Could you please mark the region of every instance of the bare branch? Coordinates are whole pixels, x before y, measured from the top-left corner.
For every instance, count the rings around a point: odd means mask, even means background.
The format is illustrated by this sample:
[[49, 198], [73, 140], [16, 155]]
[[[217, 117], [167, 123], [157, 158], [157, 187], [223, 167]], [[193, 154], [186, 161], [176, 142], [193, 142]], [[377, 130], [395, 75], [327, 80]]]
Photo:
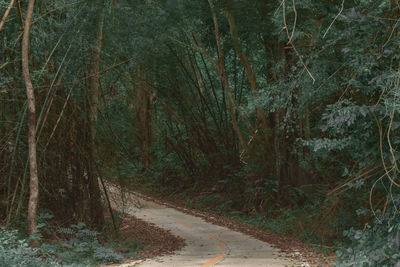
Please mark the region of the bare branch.
[[337, 19], [341, 14], [344, 8], [344, 4], [345, 0], [343, 0], [341, 4], [341, 8], [339, 12], [335, 17], [333, 21], [331, 23], [323, 36], [324, 39], [325, 37], [332, 26]]
[[392, 30], [388, 39], [384, 44], [382, 47], [385, 47], [387, 45], [391, 38], [394, 32], [397, 28], [397, 25], [400, 20], [400, 16], [399, 18], [396, 22], [392, 29]]
[[63, 107], [57, 120], [55, 126], [54, 126], [49, 138], [48, 139], [48, 140], [42, 151], [42, 153], [43, 155], [46, 150], [60, 122], [66, 108], [69, 100], [70, 99], [73, 87], [71, 87], [66, 99], [64, 103]]
[[8, 64], [8, 62], [6, 62], [0, 66], [0, 70], [4, 69]]
[[283, 16], [284, 28], [286, 32], [288, 39], [287, 45], [291, 45], [291, 46], [300, 60], [305, 69], [312, 80], [314, 85], [315, 81], [315, 79], [310, 71], [304, 62], [301, 56], [294, 45], [292, 41], [292, 37], [293, 37], [297, 19], [297, 12], [295, 8], [295, 5], [294, 0], [292, 0], [293, 2], [293, 7], [295, 14], [295, 19], [294, 24], [291, 35], [290, 37], [286, 19], [286, 11], [285, 0], [282, 1], [283, 11]]
[[15, 0], [11, 0], [11, 1], [0, 23], [0, 31], [1, 31], [9, 14], [11, 9], [14, 4]]
[[294, 16], [295, 14], [293, 26], [292, 30], [291, 35], [287, 43], [288, 44], [292, 43], [292, 39], [294, 35], [295, 30], [297, 21], [297, 11], [295, 5], [295, 0], [292, 0], [293, 6]]

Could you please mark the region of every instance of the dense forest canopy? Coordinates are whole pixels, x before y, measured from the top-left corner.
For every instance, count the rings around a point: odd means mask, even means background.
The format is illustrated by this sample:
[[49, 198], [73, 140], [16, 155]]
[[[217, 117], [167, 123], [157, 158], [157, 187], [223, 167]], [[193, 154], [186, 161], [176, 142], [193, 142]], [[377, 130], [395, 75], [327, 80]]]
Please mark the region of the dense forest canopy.
[[[55, 220], [66, 224], [81, 221], [98, 229], [103, 229], [106, 204], [102, 202], [101, 192], [104, 180], [111, 179], [115, 182], [166, 194], [195, 196], [207, 192], [215, 210], [243, 218], [251, 218], [273, 230], [321, 244], [347, 241], [352, 250], [337, 254], [344, 265], [353, 256], [360, 262], [368, 259], [371, 264], [394, 264], [399, 259], [391, 256], [398, 252], [400, 185], [398, 165], [400, 88], [399, 18], [400, 6], [398, 0], [271, 1], [229, 0], [188, 1], [182, 0], [137, 0], [55, 1], [35, 1], [31, 24], [29, 46], [29, 69], [35, 95], [37, 159], [39, 183], [39, 211], [52, 213]], [[30, 0], [0, 1], [0, 14], [6, 13], [0, 25], [0, 218], [7, 227], [18, 218], [26, 216], [31, 175], [28, 157], [28, 104], [22, 66], [24, 25]]]

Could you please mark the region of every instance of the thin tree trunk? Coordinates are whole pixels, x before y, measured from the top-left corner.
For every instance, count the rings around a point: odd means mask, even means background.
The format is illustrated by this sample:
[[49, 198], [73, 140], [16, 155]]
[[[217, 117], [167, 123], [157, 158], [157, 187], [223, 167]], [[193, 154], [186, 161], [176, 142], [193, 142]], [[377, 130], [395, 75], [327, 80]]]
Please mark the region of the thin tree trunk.
[[281, 150], [280, 145], [280, 113], [277, 109], [273, 115], [274, 115], [274, 140], [275, 168], [275, 174], [278, 180], [278, 184], [279, 184], [281, 176], [281, 162], [280, 164], [281, 159], [281, 155], [280, 150]]
[[23, 19], [22, 10], [20, 0], [17, 0], [17, 10], [21, 26], [22, 28], [24, 23]]
[[135, 112], [137, 124], [138, 134], [141, 152], [141, 157], [143, 166], [145, 170], [149, 169], [151, 165], [151, 152], [152, 136], [151, 113], [151, 89], [147, 83], [145, 75], [143, 69], [140, 65], [138, 68], [137, 81], [138, 79], [137, 85], [136, 104], [136, 108]]
[[235, 103], [231, 88], [230, 89], [228, 78], [226, 74], [225, 68], [224, 55], [222, 48], [221, 41], [219, 34], [219, 26], [217, 18], [215, 11], [214, 5], [211, 0], [209, 0], [209, 4], [212, 12], [213, 19], [215, 30], [215, 36], [217, 45], [218, 53], [218, 63], [214, 63], [215, 66], [220, 76], [222, 83], [223, 87], [226, 91], [228, 98], [228, 106], [231, 118], [232, 125], [244, 150], [248, 152], [248, 147], [247, 143], [244, 138], [235, 115], [234, 103]]
[[[240, 46], [234, 18], [231, 13], [227, 11], [226, 12], [230, 28], [231, 33], [231, 37], [233, 41], [235, 50], [238, 55], [241, 62], [245, 69], [246, 74], [249, 82], [251, 91], [254, 97], [257, 97], [258, 93], [257, 92], [257, 82], [256, 77], [248, 60], [245, 54]], [[269, 141], [268, 130], [268, 126], [265, 115], [262, 109], [256, 106], [257, 121], [262, 124], [262, 133], [264, 134], [265, 140], [268, 145]]]
[[305, 123], [304, 128], [305, 126], [304, 132], [304, 136], [305, 140], [309, 140], [311, 139], [310, 126], [309, 110], [308, 106], [306, 106]]
[[[28, 135], [29, 157], [30, 181], [30, 194], [28, 206], [28, 231], [29, 235], [35, 234], [37, 230], [37, 222], [36, 218], [37, 212], [39, 193], [38, 170], [37, 166], [36, 143], [36, 120], [35, 97], [29, 69], [29, 35], [35, 0], [29, 0], [27, 14], [25, 22], [22, 44], [22, 73], [25, 84], [28, 103], [28, 126], [29, 130]], [[31, 247], [37, 247], [40, 243], [36, 240], [31, 242]]]
[[89, 75], [89, 93], [88, 97], [89, 107], [89, 166], [88, 176], [89, 180], [90, 208], [92, 222], [95, 223], [98, 228], [101, 229], [104, 223], [103, 208], [102, 210], [100, 191], [95, 162], [97, 151], [95, 142], [97, 127], [97, 117], [99, 105], [99, 73], [100, 57], [102, 45], [104, 17], [103, 13], [99, 19], [98, 37], [97, 35], [96, 45], [92, 52], [91, 65]]

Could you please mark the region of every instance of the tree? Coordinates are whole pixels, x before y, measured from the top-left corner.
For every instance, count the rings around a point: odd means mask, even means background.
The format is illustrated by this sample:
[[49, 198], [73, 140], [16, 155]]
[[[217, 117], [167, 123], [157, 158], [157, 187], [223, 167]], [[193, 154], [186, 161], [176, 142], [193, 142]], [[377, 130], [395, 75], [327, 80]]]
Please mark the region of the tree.
[[91, 51], [91, 61], [88, 80], [88, 93], [89, 115], [88, 113], [89, 121], [89, 141], [88, 170], [90, 206], [91, 218], [96, 226], [97, 228], [102, 228], [104, 224], [103, 207], [102, 209], [100, 190], [98, 180], [98, 169], [96, 161], [97, 157], [96, 138], [99, 103], [99, 68], [101, 60], [101, 56], [103, 36], [104, 16], [103, 10], [101, 8], [101, 13], [98, 20], [98, 31], [94, 46]]
[[[28, 208], [28, 231], [31, 236], [37, 232], [37, 218], [36, 220], [37, 213], [39, 194], [39, 188], [36, 145], [36, 107], [34, 90], [30, 76], [29, 65], [29, 36], [31, 25], [32, 16], [34, 8], [34, 0], [29, 0], [26, 18], [25, 20], [22, 44], [21, 58], [22, 62], [22, 73], [25, 84], [28, 103], [28, 124], [29, 132], [28, 136], [29, 156], [30, 184], [30, 194]], [[31, 242], [31, 247], [37, 247], [40, 243], [36, 240]]]

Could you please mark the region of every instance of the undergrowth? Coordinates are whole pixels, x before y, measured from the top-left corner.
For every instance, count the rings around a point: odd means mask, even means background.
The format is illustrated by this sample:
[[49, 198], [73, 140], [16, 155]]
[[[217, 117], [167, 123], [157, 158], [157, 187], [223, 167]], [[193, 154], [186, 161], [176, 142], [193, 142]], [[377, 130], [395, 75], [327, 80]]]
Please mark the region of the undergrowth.
[[33, 249], [29, 247], [29, 241], [27, 238], [23, 238], [17, 230], [7, 230], [2, 228], [0, 231], [0, 266], [7, 266], [24, 267], [28, 266], [32, 267], [55, 266], [60, 266], [60, 262], [56, 258], [52, 256], [48, 257], [39, 257], [40, 249]]
[[[357, 215], [360, 216], [371, 215], [374, 219], [371, 224], [366, 223], [364, 227], [360, 229], [352, 228], [343, 232], [343, 234], [347, 239], [348, 242], [341, 248], [337, 250], [337, 266], [340, 267], [359, 266], [366, 267], [379, 266], [383, 267], [396, 266], [396, 267], [400, 266], [400, 217], [395, 205], [391, 205], [385, 213], [379, 210], [372, 214], [370, 210], [364, 209], [357, 210]], [[400, 202], [400, 195], [396, 195], [392, 198], [397, 206]]]
[[[28, 237], [24, 229], [10, 229], [0, 228], [0, 266], [27, 266], [31, 267], [42, 266], [69, 266], [73, 267], [88, 266], [95, 266], [112, 263], [119, 263], [123, 261], [124, 255], [118, 252], [122, 250], [128, 256], [136, 255], [134, 254], [144, 246], [132, 241], [126, 242], [126, 244], [116, 244], [111, 237], [106, 237], [110, 240], [106, 242], [99, 242], [100, 236], [104, 236], [104, 234], [91, 230], [82, 222], [65, 227], [59, 227], [57, 230], [49, 221], [54, 217], [48, 213], [42, 213], [38, 218], [38, 233]], [[40, 241], [40, 247], [33, 249], [29, 247], [30, 238]], [[14, 228], [25, 224], [25, 218], [20, 219], [15, 221]]]

